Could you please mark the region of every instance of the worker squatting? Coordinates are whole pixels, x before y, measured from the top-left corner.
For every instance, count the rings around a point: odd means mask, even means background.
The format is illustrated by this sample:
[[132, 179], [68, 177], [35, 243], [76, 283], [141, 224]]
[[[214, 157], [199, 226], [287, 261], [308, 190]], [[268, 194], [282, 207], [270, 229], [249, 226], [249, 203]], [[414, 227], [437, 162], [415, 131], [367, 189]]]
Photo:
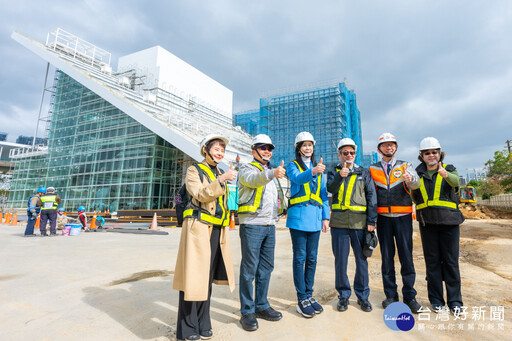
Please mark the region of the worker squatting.
[[[459, 186], [459, 177], [454, 165], [444, 163], [445, 155], [438, 140], [432, 137], [425, 138], [420, 142], [419, 157], [420, 165], [414, 169], [410, 163], [394, 158], [398, 148], [398, 140], [390, 133], [381, 134], [377, 142], [377, 149], [382, 158], [367, 170], [354, 162], [358, 146], [349, 138], [342, 138], [337, 146], [338, 165], [328, 171], [321, 156], [315, 156], [315, 139], [309, 132], [300, 132], [295, 139], [295, 159], [285, 167], [284, 161], [276, 160], [277, 168], [270, 165], [275, 147], [269, 136], [261, 134], [254, 137], [251, 146], [253, 161], [240, 165], [238, 173], [231, 165], [225, 173], [216, 165], [223, 160], [228, 139], [219, 135], [207, 135], [199, 145], [203, 161], [188, 168], [185, 181], [186, 190], [191, 198], [186, 205], [173, 284], [174, 289], [179, 290], [178, 314], [176, 335], [179, 340], [210, 339], [213, 335], [210, 314], [210, 301], [213, 283], [228, 285], [233, 292], [235, 283], [228, 231], [229, 218], [227, 181], [237, 180], [239, 192], [239, 210], [241, 254], [239, 285], [241, 325], [246, 332], [258, 330], [258, 320], [279, 321], [283, 315], [271, 306], [267, 298], [271, 274], [274, 267], [275, 224], [285, 213], [293, 248], [293, 279], [297, 297], [296, 312], [307, 319], [322, 313], [323, 308], [314, 296], [314, 282], [320, 233], [330, 231], [335, 264], [335, 287], [338, 293], [337, 309], [341, 312], [347, 311], [353, 288], [360, 310], [371, 312], [368, 260], [379, 239], [382, 257], [382, 279], [386, 299], [381, 303], [384, 308], [400, 299], [395, 273], [394, 256], [398, 251], [402, 278], [401, 300], [416, 314], [422, 311], [414, 287], [416, 275], [412, 254], [412, 224], [413, 202], [416, 206], [426, 267], [428, 298], [433, 311], [449, 309], [456, 315], [463, 307], [458, 259], [460, 232], [459, 225], [465, 220], [459, 210], [455, 188]], [[352, 285], [347, 275], [349, 249], [353, 250], [356, 266], [355, 277]], [[284, 195], [279, 180], [286, 175], [291, 183], [289, 200]], [[328, 199], [328, 191], [332, 196], [332, 204]]]

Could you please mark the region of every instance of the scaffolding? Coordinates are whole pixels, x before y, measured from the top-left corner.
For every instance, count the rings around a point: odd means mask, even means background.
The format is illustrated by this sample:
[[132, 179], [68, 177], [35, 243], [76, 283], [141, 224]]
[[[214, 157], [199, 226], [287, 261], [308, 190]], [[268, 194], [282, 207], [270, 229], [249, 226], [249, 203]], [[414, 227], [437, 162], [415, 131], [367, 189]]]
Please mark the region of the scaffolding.
[[338, 141], [342, 138], [347, 137], [352, 138], [358, 146], [356, 162], [360, 163], [363, 157], [360, 113], [357, 107], [355, 92], [347, 89], [344, 82], [322, 88], [317, 88], [261, 98], [259, 110], [252, 110], [234, 114], [235, 125], [241, 127], [250, 134], [255, 135], [260, 133], [269, 135], [276, 146], [273, 157], [276, 163], [282, 160], [286, 162], [294, 159], [294, 138], [300, 131], [309, 131], [315, 138], [315, 156], [323, 158], [325, 164], [333, 166], [339, 162], [336, 151]]

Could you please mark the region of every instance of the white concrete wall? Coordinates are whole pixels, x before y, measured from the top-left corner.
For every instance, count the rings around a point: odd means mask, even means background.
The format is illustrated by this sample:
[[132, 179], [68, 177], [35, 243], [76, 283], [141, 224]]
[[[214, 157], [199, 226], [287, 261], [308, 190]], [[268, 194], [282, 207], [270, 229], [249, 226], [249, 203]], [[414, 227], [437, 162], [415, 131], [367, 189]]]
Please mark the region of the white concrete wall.
[[197, 102], [202, 104], [209, 103], [208, 107], [225, 115], [230, 118], [232, 117], [232, 110], [233, 92], [221, 84], [206, 75], [160, 46], [156, 46], [151, 48], [137, 52], [119, 58], [118, 65], [118, 72], [122, 72], [134, 68], [147, 75], [144, 81], [146, 86], [155, 86], [167, 90], [174, 88], [183, 93], [195, 97]]

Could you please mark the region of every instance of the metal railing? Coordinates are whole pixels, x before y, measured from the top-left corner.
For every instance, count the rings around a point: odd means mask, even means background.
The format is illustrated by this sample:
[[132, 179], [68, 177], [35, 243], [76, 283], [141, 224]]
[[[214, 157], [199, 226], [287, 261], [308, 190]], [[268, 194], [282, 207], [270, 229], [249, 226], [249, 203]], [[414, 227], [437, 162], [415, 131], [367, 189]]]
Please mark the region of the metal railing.
[[24, 147], [12, 149], [9, 152], [9, 156], [11, 159], [15, 159], [27, 157], [32, 156], [43, 155], [48, 153], [48, 146], [46, 145], [36, 145], [34, 148], [31, 146]]

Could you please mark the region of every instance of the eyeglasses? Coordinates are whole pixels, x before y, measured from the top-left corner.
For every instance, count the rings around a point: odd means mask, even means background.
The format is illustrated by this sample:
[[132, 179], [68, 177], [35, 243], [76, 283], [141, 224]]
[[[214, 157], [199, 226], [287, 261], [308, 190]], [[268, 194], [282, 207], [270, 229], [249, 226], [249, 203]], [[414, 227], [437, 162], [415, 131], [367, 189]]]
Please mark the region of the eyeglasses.
[[258, 148], [263, 151], [268, 151], [272, 152], [274, 148], [274, 147], [267, 145], [262, 145], [264, 146], [259, 146]]
[[346, 151], [342, 152], [343, 157], [344, 156], [348, 156], [349, 155], [354, 156], [355, 154], [355, 152], [353, 151]]
[[424, 152], [423, 155], [427, 156], [432, 155], [436, 155], [440, 152], [436, 151], [427, 151], [429, 152]]

